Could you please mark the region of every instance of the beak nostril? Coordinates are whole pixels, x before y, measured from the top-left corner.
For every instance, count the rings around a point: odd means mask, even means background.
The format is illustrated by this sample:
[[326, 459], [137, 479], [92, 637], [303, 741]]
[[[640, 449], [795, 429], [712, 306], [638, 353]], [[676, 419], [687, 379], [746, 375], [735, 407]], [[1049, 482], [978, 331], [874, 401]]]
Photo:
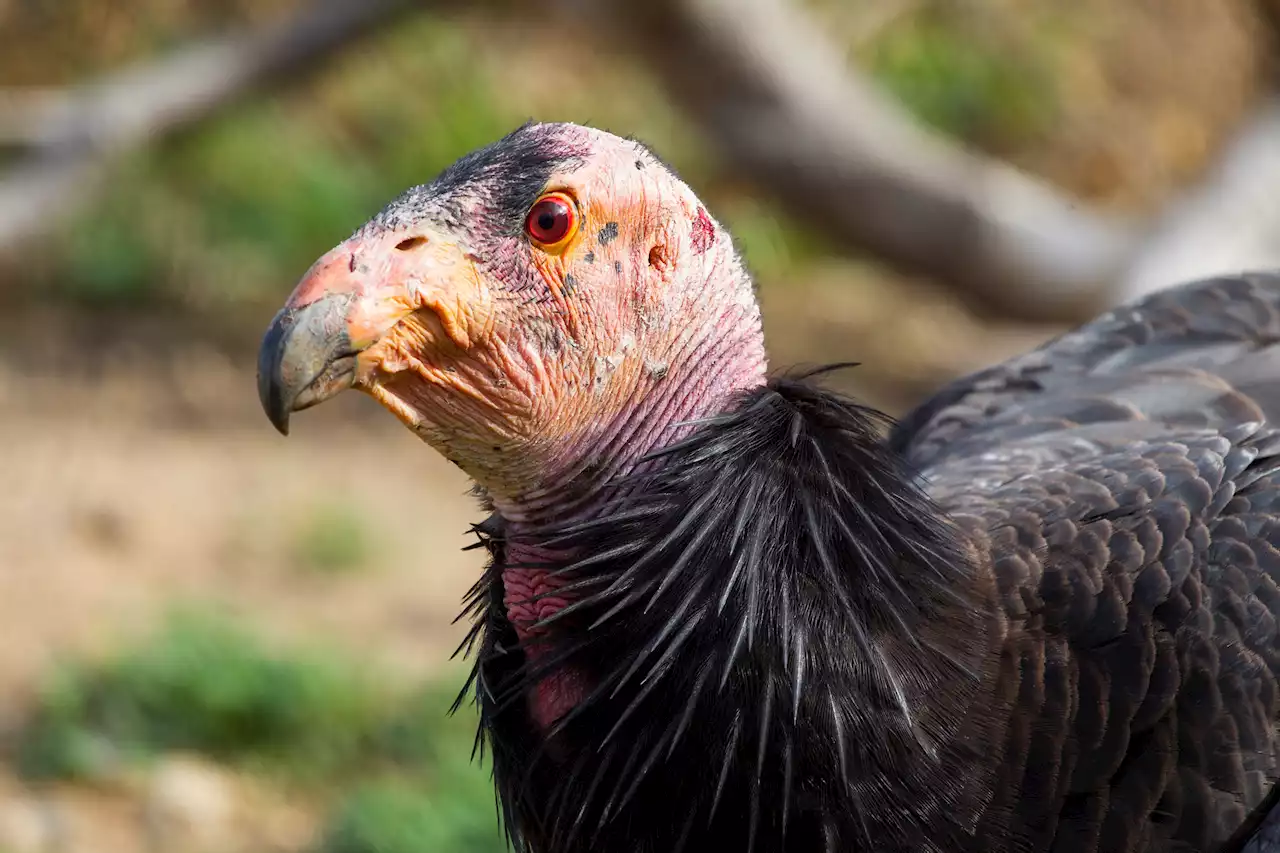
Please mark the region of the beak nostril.
[[413, 236], [405, 239], [396, 244], [395, 248], [399, 251], [408, 251], [420, 247], [428, 242], [426, 236]]

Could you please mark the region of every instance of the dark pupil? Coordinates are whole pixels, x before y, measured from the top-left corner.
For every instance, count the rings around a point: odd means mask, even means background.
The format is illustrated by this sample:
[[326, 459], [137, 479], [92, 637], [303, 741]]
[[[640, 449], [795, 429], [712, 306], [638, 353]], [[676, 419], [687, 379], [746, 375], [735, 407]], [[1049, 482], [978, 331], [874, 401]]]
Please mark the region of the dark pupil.
[[538, 216], [537, 224], [542, 231], [551, 231], [556, 225], [558, 211], [551, 209], [544, 209]]

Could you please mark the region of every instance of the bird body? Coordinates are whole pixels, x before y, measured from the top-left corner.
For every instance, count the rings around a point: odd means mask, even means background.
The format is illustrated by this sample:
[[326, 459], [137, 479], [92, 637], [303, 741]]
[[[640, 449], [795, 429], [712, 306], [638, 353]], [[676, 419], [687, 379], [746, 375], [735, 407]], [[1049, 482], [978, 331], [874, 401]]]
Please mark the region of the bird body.
[[1278, 759], [1280, 468], [1280, 276], [1242, 276], [1183, 285], [1117, 310], [1026, 355], [954, 383], [897, 423], [823, 388], [815, 375], [766, 377], [758, 307], [730, 239], [687, 187], [639, 144], [575, 125], [529, 125], [410, 192], [316, 264], [269, 329], [260, 358], [259, 392], [274, 423], [351, 385], [367, 391], [475, 479], [491, 515], [475, 529], [492, 560], [467, 601], [481, 743], [490, 751], [504, 824], [517, 849], [540, 853], [696, 851], [1010, 851], [1264, 851]]
[[[1004, 771], [1043, 781], [1055, 768], [1059, 792], [1044, 801], [1040, 837], [1064, 836], [1081, 849], [1217, 850], [1268, 792], [1277, 776], [1277, 605], [1276, 518], [1280, 436], [1272, 425], [1280, 409], [1280, 277], [1261, 275], [1192, 282], [1123, 307], [1022, 357], [957, 382], [903, 420], [889, 443], [929, 480], [929, 492], [945, 512], [988, 538], [1003, 610], [1023, 635], [1005, 651], [1020, 660], [1022, 687], [1036, 692], [1015, 705], [1015, 718], [1059, 728], [1056, 736], [1009, 738], [1004, 756]], [[1025, 790], [1015, 802], [1023, 813], [1029, 801]]]

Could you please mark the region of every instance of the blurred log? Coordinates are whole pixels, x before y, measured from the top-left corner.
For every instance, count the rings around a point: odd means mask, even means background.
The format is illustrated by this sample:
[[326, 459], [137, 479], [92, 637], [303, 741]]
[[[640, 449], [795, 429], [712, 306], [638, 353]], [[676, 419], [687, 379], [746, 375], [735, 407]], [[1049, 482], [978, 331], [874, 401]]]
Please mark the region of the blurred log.
[[184, 49], [167, 58], [128, 69], [71, 91], [22, 97], [0, 97], [0, 109], [9, 115], [0, 123], [9, 142], [23, 142], [28, 150], [0, 174], [0, 252], [15, 248], [82, 204], [114, 155], [208, 117], [257, 86], [323, 67], [320, 60], [423, 5], [409, 0], [323, 0], [303, 9], [292, 19], [281, 24], [213, 39]]
[[1280, 269], [1280, 181], [1280, 97], [1271, 97], [1244, 123], [1208, 172], [1178, 200], [1163, 212], [1156, 228], [1121, 279], [1117, 291], [1117, 300], [1130, 300], [1186, 279], [1257, 269]]
[[852, 69], [800, 7], [782, 0], [580, 0], [573, 6], [633, 48], [665, 83], [672, 98], [685, 107], [740, 173], [838, 244], [865, 251], [906, 271], [931, 277], [965, 295], [978, 308], [1028, 320], [1059, 320], [1090, 316], [1111, 303], [1112, 287], [1136, 248], [1140, 229], [1133, 223], [1100, 214], [1010, 166], [962, 150], [923, 128]]
[[1280, 183], [1280, 79], [1275, 62], [1280, 53], [1280, 0], [1258, 0], [1256, 7], [1259, 22], [1265, 27], [1272, 53], [1270, 75], [1271, 93], [1241, 125], [1203, 176], [1160, 214], [1156, 227], [1118, 284], [1117, 300], [1134, 299], [1183, 279], [1254, 269], [1280, 267], [1280, 200], [1275, 189]]
[[[1241, 133], [1206, 179], [1159, 219], [1152, 240], [1142, 224], [1101, 214], [1006, 164], [969, 152], [928, 131], [857, 73], [802, 10], [785, 0], [561, 0], [638, 52], [739, 173], [837, 245], [852, 248], [951, 287], [980, 311], [1022, 320], [1068, 322], [1087, 318], [1117, 302], [1195, 275], [1280, 264], [1280, 205], [1265, 192], [1280, 176], [1280, 101], [1268, 105]], [[71, 91], [0, 93], [0, 144], [19, 145], [27, 152], [0, 175], [0, 252], [16, 247], [83, 203], [115, 154], [209, 117], [256, 87], [324, 67], [322, 59], [425, 5], [406, 0], [317, 0], [286, 23], [212, 40]], [[485, 7], [496, 13], [520, 10], [519, 4], [490, 1]]]

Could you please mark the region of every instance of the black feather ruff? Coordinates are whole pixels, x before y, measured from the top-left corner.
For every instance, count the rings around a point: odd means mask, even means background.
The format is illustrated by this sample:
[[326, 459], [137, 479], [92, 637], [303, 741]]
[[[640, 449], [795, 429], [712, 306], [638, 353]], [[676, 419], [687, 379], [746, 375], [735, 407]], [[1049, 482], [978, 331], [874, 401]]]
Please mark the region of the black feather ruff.
[[[496, 516], [475, 529], [494, 557], [463, 612], [474, 624], [464, 648], [479, 647], [471, 684], [482, 717], [477, 746], [489, 746], [504, 821], [515, 848], [540, 853], [697, 851], [931, 851], [995, 850], [1001, 817], [989, 813], [991, 752], [1001, 741], [995, 684], [1001, 631], [987, 567], [975, 561], [960, 532], [937, 511], [880, 437], [884, 417], [802, 380], [780, 379], [742, 396], [726, 413], [701, 424], [684, 440], [655, 454], [617, 484], [598, 516], [540, 532], [540, 544], [576, 555], [555, 569], [576, 590], [572, 603], [546, 621], [547, 650], [530, 667], [503, 606], [504, 530]], [[562, 665], [587, 675], [589, 695], [547, 733], [536, 729], [524, 705], [530, 689], [549, 671]]]

